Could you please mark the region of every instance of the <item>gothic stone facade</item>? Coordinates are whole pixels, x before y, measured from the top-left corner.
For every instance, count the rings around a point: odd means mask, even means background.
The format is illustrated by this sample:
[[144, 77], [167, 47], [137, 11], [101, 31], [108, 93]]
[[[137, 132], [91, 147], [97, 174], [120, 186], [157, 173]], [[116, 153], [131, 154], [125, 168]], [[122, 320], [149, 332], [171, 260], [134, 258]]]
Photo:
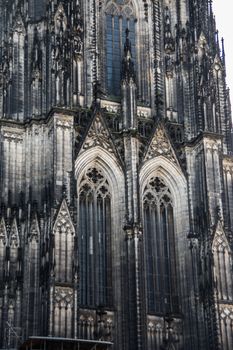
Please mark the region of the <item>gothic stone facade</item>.
[[0, 45], [0, 305], [0, 348], [17, 348], [20, 341], [33, 336], [62, 337], [112, 341], [114, 350], [142, 350], [171, 349], [208, 350], [233, 348], [232, 234], [233, 226], [233, 167], [231, 121], [229, 95], [225, 79], [225, 58], [223, 42], [219, 42], [210, 0], [60, 0], [1, 0]]

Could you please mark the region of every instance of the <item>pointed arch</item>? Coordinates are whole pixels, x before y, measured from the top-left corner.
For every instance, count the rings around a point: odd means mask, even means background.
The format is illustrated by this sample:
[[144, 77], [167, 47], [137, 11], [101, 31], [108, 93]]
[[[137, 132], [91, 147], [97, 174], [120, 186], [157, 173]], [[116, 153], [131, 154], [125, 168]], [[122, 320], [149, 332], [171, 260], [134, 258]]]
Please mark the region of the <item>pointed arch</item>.
[[[124, 208], [124, 197], [123, 193], [124, 179], [123, 172], [114, 155], [99, 147], [94, 147], [81, 154], [76, 161], [75, 168], [75, 173], [77, 180], [78, 220], [78, 234], [79, 256], [80, 278], [81, 304], [96, 306], [101, 305], [111, 307], [115, 302], [114, 296], [119, 294], [119, 285], [114, 284], [114, 280], [119, 280], [120, 272], [119, 262], [120, 256], [120, 237], [122, 225]], [[118, 287], [118, 293], [114, 292]]]
[[219, 222], [217, 225], [214, 235], [212, 245], [212, 249], [214, 264], [214, 277], [216, 282], [217, 294], [220, 301], [232, 301], [233, 290], [232, 267], [232, 252], [227, 238], [221, 223]]
[[109, 3], [108, 1], [105, 9], [105, 12], [114, 16], [115, 15], [119, 15], [119, 13], [120, 15], [119, 10], [117, 6], [114, 1], [109, 1]]
[[[187, 203], [188, 199], [187, 188], [187, 181], [180, 167], [174, 164], [168, 159], [163, 156], [158, 156], [152, 159], [151, 159], [144, 163], [140, 170], [139, 178], [140, 182], [141, 189], [143, 190], [145, 186], [147, 179], [154, 173], [159, 173], [161, 177], [165, 180], [171, 191], [174, 198], [175, 207], [179, 210], [184, 210], [185, 214], [187, 211]], [[187, 227], [187, 224], [184, 226]]]
[[96, 146], [89, 149], [84, 152], [76, 159], [75, 166], [75, 175], [78, 180], [77, 185], [78, 189], [80, 179], [83, 173], [87, 167], [91, 164], [97, 163], [103, 170], [106, 175], [111, 187], [111, 191], [116, 192], [118, 189], [118, 193], [121, 193], [121, 189], [124, 184], [124, 179], [123, 172], [121, 166], [119, 162], [116, 158], [114, 154], [107, 151], [100, 146]]
[[123, 11], [125, 7], [129, 7], [133, 8], [134, 14], [135, 16], [140, 13], [141, 10], [143, 13], [144, 8], [142, 2], [137, 0], [120, 0], [122, 1], [114, 0], [105, 0], [103, 8], [105, 12], [107, 8], [113, 4], [118, 8], [118, 12], [119, 11], [123, 9]]

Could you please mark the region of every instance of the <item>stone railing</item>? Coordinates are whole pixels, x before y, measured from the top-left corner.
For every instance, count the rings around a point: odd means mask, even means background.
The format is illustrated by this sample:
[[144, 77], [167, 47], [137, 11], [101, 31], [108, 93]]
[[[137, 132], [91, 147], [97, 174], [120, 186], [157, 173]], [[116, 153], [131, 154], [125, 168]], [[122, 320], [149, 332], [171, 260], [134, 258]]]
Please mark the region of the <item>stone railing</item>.
[[94, 340], [99, 340], [110, 341], [113, 339], [114, 325], [114, 312], [102, 309], [98, 310], [86, 309], [79, 309], [79, 317], [78, 328], [79, 338], [83, 339]]
[[147, 315], [147, 334], [148, 350], [159, 350], [164, 347], [165, 348], [170, 348], [175, 350], [182, 349], [183, 344], [182, 325], [182, 320], [178, 318], [173, 318], [161, 317], [153, 315]]

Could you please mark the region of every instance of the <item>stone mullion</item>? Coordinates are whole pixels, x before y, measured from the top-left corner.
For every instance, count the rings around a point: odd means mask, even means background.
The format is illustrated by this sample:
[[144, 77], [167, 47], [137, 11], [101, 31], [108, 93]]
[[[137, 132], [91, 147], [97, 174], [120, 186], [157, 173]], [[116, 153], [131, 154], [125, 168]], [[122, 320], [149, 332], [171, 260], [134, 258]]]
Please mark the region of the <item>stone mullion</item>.
[[[125, 135], [125, 150], [127, 182], [127, 199], [126, 203], [128, 203], [128, 226], [126, 229], [127, 245], [128, 267], [128, 283], [129, 281], [128, 292], [129, 322], [130, 326], [128, 338], [129, 340], [128, 349], [144, 349], [145, 338], [143, 317], [144, 313], [142, 309], [142, 299], [144, 284], [143, 286], [142, 265], [142, 259], [143, 249], [140, 229], [138, 225], [138, 203], [139, 197], [137, 182], [138, 182], [137, 163], [137, 154], [135, 154], [135, 148], [137, 151], [137, 139], [130, 135]], [[127, 115], [129, 119], [133, 117], [132, 115]], [[131, 119], [131, 125], [133, 124], [133, 120]]]
[[[22, 332], [23, 332], [22, 323], [22, 284], [20, 283], [18, 283], [15, 294], [15, 317], [14, 324], [16, 328], [16, 332], [19, 337], [23, 335]], [[18, 343], [18, 339], [16, 337], [15, 342]]]
[[[30, 305], [30, 281], [31, 277], [30, 272], [30, 264], [29, 266], [30, 258], [30, 250], [29, 245], [28, 238], [25, 239], [27, 240], [24, 252], [24, 257], [25, 255], [24, 261], [25, 267], [24, 272], [24, 276], [28, 276], [26, 278], [24, 289], [26, 295], [25, 300], [26, 305], [24, 304], [23, 308], [26, 309], [25, 316], [25, 322], [26, 326], [25, 333], [25, 337], [27, 338], [29, 334], [30, 322], [29, 323]], [[29, 231], [26, 231], [26, 238], [29, 234]]]
[[204, 345], [203, 344], [203, 340], [205, 336], [204, 331], [201, 326], [203, 323], [203, 314], [199, 311], [200, 305], [199, 290], [198, 271], [198, 267], [200, 259], [200, 246], [199, 241], [195, 238], [191, 237], [190, 242], [190, 250], [191, 256], [192, 272], [193, 292], [193, 296], [191, 296], [194, 300], [190, 302], [193, 303], [195, 310], [195, 314], [193, 318], [195, 321], [195, 328], [196, 328], [195, 332], [197, 336], [196, 339], [196, 344], [199, 348]]
[[35, 268], [34, 266], [35, 272], [34, 271], [35, 276], [34, 289], [35, 294], [34, 299], [34, 334], [39, 334], [39, 322], [38, 315], [40, 314], [39, 310], [40, 298], [39, 292], [40, 294], [40, 283], [39, 268], [40, 258], [40, 254], [39, 239], [37, 243], [36, 241], [35, 256]]
[[222, 273], [221, 268], [221, 263], [219, 247], [218, 246], [216, 251], [217, 259], [217, 265], [218, 269], [217, 272], [216, 277], [219, 276], [217, 283], [218, 296], [221, 300], [223, 299], [223, 295], [222, 280], [221, 271]]
[[[55, 293], [55, 283], [54, 264], [55, 259], [54, 254], [55, 254], [54, 247], [52, 247], [51, 252], [52, 250], [52, 254], [50, 263], [51, 265], [49, 273], [50, 273], [48, 287], [48, 333], [49, 336], [54, 336], [55, 318], [55, 303], [54, 299]], [[52, 239], [52, 244], [54, 244], [54, 236]]]
[[94, 281], [95, 281], [93, 291], [94, 299], [93, 297], [94, 303], [94, 305], [98, 307], [100, 304], [101, 278], [100, 279], [101, 264], [101, 260], [100, 255], [101, 251], [101, 247], [99, 243], [99, 236], [98, 238], [100, 228], [99, 225], [100, 214], [100, 210], [97, 195], [98, 197], [98, 192], [96, 188], [94, 199], [94, 207], [93, 214], [94, 218], [93, 233], [93, 258], [94, 256], [93, 262], [92, 269]]
[[228, 257], [228, 252], [225, 248], [223, 251], [223, 262], [224, 278], [225, 282], [224, 285], [226, 293], [226, 299], [229, 300], [228, 284], [227, 275], [227, 271], [229, 268], [230, 267], [226, 265], [226, 254]]
[[232, 167], [230, 172], [229, 170], [229, 181], [227, 182], [228, 192], [229, 194], [229, 191], [231, 195], [228, 197], [230, 197], [229, 206], [229, 213], [231, 225], [231, 229], [233, 230], [233, 169]]
[[[157, 243], [159, 242], [156, 240], [156, 236], [160, 234], [159, 233], [156, 229], [156, 224], [158, 224], [159, 226], [158, 222], [156, 223], [156, 217], [159, 221], [158, 208], [157, 204], [156, 202], [154, 209], [151, 204], [149, 208], [150, 210], [150, 214], [149, 218], [152, 223], [152, 230], [150, 230], [151, 241], [151, 245], [151, 249], [150, 253], [152, 257], [152, 264], [153, 264], [152, 268], [153, 288], [154, 290], [153, 297], [156, 303], [156, 299], [157, 295], [156, 290], [158, 290], [158, 286], [156, 284], [157, 282], [159, 286], [158, 271], [158, 261], [156, 261], [156, 256], [152, 253], [155, 252], [158, 254], [158, 250]], [[154, 233], [154, 237], [152, 236]], [[158, 257], [158, 255], [157, 254], [157, 259]], [[149, 307], [148, 310], [146, 311], [149, 311]], [[155, 277], [156, 274], [156, 279]], [[155, 280], [158, 279], [157, 281]], [[155, 309], [156, 311], [156, 306]]]
[[145, 315], [145, 309], [143, 313], [142, 306], [143, 297], [142, 285], [142, 281], [143, 277], [142, 276], [143, 270], [142, 266], [143, 260], [142, 258], [143, 254], [143, 249], [141, 232], [136, 229], [134, 241], [135, 247], [135, 273], [136, 289], [137, 293], [136, 296], [137, 318], [137, 349], [140, 350], [144, 350], [145, 348], [145, 331], [144, 327]]
[[134, 248], [132, 234], [131, 230], [130, 229], [126, 231], [127, 239], [127, 262], [128, 274], [127, 272], [128, 278], [128, 322], [129, 326], [128, 331], [128, 350], [130, 350], [134, 348], [137, 349], [137, 341], [136, 326], [135, 322], [137, 319], [137, 311], [135, 306], [136, 302], [136, 294], [135, 296], [136, 287], [134, 278], [135, 270], [134, 261], [135, 257], [134, 252]]
[[222, 175], [223, 181], [222, 179], [224, 197], [223, 207], [224, 221], [225, 221], [228, 228], [230, 229], [231, 225], [231, 221], [229, 205], [229, 196], [228, 187], [227, 174], [228, 172], [226, 168], [223, 168], [222, 171]]

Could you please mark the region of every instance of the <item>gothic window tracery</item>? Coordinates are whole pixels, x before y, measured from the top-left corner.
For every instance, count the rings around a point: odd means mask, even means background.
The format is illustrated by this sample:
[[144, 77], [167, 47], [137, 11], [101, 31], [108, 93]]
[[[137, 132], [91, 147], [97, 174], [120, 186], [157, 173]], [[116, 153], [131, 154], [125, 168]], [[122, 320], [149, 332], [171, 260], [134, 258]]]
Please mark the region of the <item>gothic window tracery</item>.
[[63, 201], [58, 213], [54, 228], [55, 255], [55, 272], [57, 281], [65, 283], [71, 283], [72, 279], [73, 267], [73, 258], [72, 253], [74, 245], [74, 237], [73, 239], [74, 231], [73, 224], [72, 224], [67, 205], [65, 201]]
[[81, 301], [81, 305], [104, 306], [111, 306], [112, 300], [112, 288], [111, 265], [111, 195], [108, 182], [101, 170], [96, 167], [93, 167], [88, 169], [83, 177], [80, 185], [79, 200], [79, 223], [80, 231], [79, 235], [80, 259], [80, 273]]
[[214, 237], [212, 249], [213, 253], [214, 263], [214, 268], [216, 283], [217, 290], [219, 299], [226, 301], [232, 300], [233, 285], [232, 274], [232, 257], [230, 248], [225, 235], [221, 230], [217, 230]]
[[129, 31], [129, 38], [131, 42], [132, 56], [135, 61], [136, 57], [135, 43], [136, 39], [136, 15], [134, 9], [133, 4], [131, 0], [119, 1], [121, 0], [112, 0], [107, 3], [105, 10], [105, 16], [106, 20], [105, 29], [105, 41], [106, 63], [106, 88], [108, 95], [116, 97], [120, 95], [121, 67], [122, 62], [125, 38], [125, 32], [128, 27]]
[[143, 207], [144, 227], [146, 247], [147, 284], [148, 311], [152, 313], [157, 313], [178, 312], [178, 298], [177, 291], [175, 245], [174, 226], [174, 221], [173, 200], [170, 190], [162, 179], [158, 177], [153, 177], [148, 181], [143, 194]]

